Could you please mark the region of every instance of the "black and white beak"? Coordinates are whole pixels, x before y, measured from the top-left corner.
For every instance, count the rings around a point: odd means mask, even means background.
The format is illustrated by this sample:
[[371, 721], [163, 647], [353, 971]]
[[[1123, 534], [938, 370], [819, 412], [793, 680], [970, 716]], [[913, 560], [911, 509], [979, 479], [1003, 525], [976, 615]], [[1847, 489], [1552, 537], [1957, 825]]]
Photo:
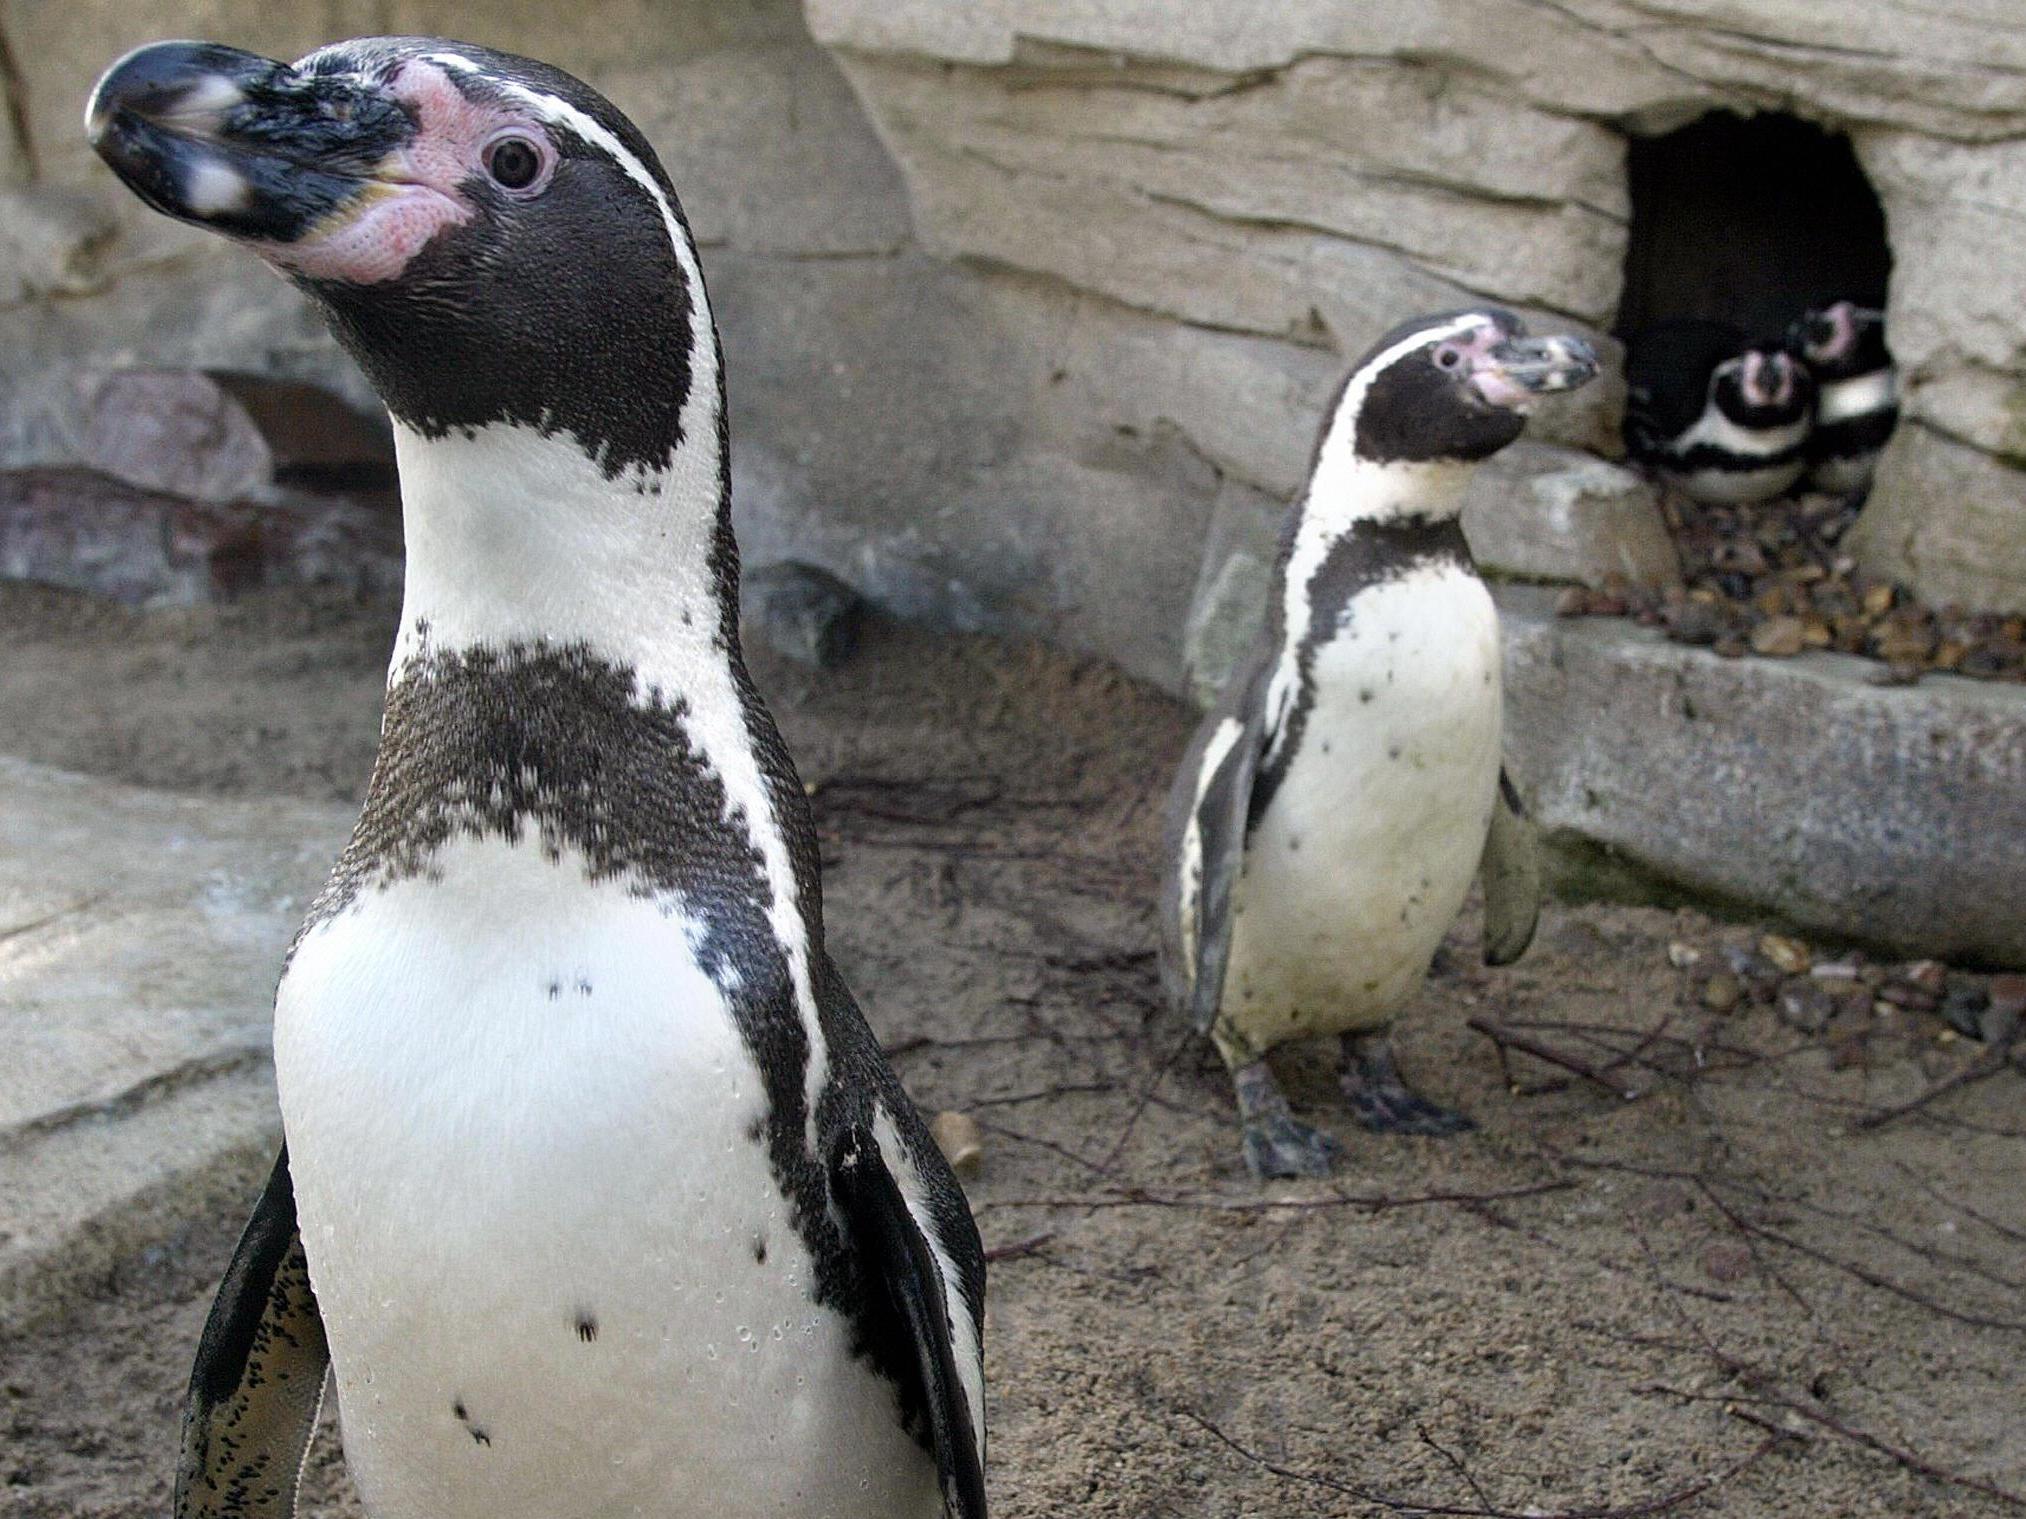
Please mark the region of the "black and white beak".
[[286, 246], [317, 237], [396, 183], [398, 152], [415, 134], [415, 121], [386, 91], [353, 77], [301, 73], [290, 66], [225, 46], [195, 42], [161, 42], [132, 51], [104, 73], [87, 104], [86, 131], [93, 149], [142, 200], [163, 214], [244, 239]]
[[1600, 363], [1591, 344], [1566, 334], [1534, 338], [1516, 334], [1475, 353], [1470, 383], [1478, 395], [1491, 406], [1525, 413], [1540, 396], [1572, 390], [1584, 385], [1598, 373]]

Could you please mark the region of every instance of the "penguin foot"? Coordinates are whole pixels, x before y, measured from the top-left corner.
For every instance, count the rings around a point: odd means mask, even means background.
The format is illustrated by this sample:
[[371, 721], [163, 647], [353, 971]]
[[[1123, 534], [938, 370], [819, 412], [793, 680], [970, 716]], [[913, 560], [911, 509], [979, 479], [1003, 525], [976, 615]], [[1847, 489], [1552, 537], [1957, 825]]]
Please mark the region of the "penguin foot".
[[1243, 1153], [1249, 1171], [1257, 1179], [1296, 1177], [1326, 1177], [1343, 1154], [1343, 1146], [1330, 1134], [1285, 1114], [1248, 1120], [1243, 1127]]
[[1341, 1144], [1331, 1135], [1293, 1118], [1285, 1096], [1264, 1059], [1234, 1071], [1234, 1084], [1243, 1124], [1243, 1153], [1248, 1168], [1256, 1179], [1283, 1177], [1320, 1177], [1328, 1175], [1343, 1152]]
[[1463, 1114], [1434, 1104], [1411, 1090], [1399, 1075], [1387, 1036], [1378, 1034], [1343, 1036], [1344, 1060], [1341, 1085], [1354, 1115], [1364, 1128], [1376, 1133], [1448, 1136], [1476, 1129], [1475, 1122]]

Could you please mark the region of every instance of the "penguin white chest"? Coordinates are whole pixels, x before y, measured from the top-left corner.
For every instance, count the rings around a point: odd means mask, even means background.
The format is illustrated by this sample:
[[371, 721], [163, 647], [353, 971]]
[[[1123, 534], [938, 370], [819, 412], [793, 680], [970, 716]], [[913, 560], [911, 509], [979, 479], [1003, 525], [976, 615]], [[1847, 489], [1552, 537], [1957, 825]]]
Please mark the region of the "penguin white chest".
[[546, 860], [535, 841], [455, 840], [436, 853], [432, 873], [366, 892], [301, 943], [277, 997], [276, 1063], [303, 1241], [332, 1351], [349, 1464], [374, 1519], [563, 1519], [577, 1515], [940, 1515], [933, 1463], [901, 1430], [892, 1388], [851, 1355], [852, 1325], [813, 1299], [814, 1264], [768, 1160], [766, 1088], [721, 991], [699, 965], [682, 914], [615, 881], [591, 883], [574, 854]]
[[1247, 843], [1222, 1021], [1259, 1052], [1287, 1038], [1384, 1024], [1413, 992], [1463, 901], [1480, 861], [1498, 779], [1501, 721], [1501, 671], [1496, 609], [1478, 576], [1455, 565], [1422, 567], [1353, 596], [1313, 652], [1309, 705], [1284, 775]]

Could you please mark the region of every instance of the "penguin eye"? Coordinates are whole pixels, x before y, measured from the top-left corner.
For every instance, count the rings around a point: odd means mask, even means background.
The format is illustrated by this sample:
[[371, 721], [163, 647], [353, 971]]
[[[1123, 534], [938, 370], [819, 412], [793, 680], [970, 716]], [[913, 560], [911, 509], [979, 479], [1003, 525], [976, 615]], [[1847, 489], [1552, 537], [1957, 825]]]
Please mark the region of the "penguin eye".
[[534, 184], [544, 170], [545, 160], [541, 147], [529, 137], [517, 133], [498, 137], [484, 149], [482, 158], [485, 168], [494, 181], [508, 190], [525, 190]]
[[1462, 352], [1454, 346], [1443, 345], [1435, 352], [1435, 361], [1441, 369], [1452, 371], [1459, 367], [1463, 360]]

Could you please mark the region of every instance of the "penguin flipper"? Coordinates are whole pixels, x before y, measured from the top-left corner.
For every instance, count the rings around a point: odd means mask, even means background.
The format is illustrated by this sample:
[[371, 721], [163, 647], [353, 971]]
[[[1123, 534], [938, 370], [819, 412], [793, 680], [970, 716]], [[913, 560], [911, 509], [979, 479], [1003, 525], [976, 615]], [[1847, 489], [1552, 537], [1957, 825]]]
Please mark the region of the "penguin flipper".
[[1483, 952], [1485, 963], [1496, 966], [1515, 962], [1531, 944], [1538, 922], [1542, 893], [1542, 872], [1538, 834], [1506, 769], [1501, 766], [1493, 813], [1480, 868], [1484, 890]]
[[[1186, 1003], [1191, 1022], [1198, 1031], [1207, 1035], [1220, 1013], [1232, 941], [1234, 888], [1241, 874], [1262, 744], [1261, 724], [1228, 717], [1222, 721], [1239, 727], [1199, 789], [1192, 818], [1201, 869], [1193, 903], [1193, 964], [1188, 967]], [[1179, 910], [1190, 911], [1192, 905], [1185, 901]]]
[[[860, 1129], [843, 1142], [831, 1167], [833, 1191], [872, 1290], [884, 1297], [874, 1320], [903, 1338], [919, 1378], [918, 1390], [926, 1412], [948, 1519], [986, 1519], [986, 1502], [981, 1431], [960, 1369], [954, 1315], [969, 1309], [951, 1302], [951, 1286], [923, 1225], [912, 1211], [873, 1134]], [[982, 1274], [982, 1255], [973, 1236], [970, 1245]]]
[[319, 1416], [329, 1362], [328, 1348], [297, 1227], [295, 1200], [284, 1146], [238, 1244], [203, 1330], [188, 1390], [173, 1509], [174, 1519], [292, 1519], [301, 1472]]

